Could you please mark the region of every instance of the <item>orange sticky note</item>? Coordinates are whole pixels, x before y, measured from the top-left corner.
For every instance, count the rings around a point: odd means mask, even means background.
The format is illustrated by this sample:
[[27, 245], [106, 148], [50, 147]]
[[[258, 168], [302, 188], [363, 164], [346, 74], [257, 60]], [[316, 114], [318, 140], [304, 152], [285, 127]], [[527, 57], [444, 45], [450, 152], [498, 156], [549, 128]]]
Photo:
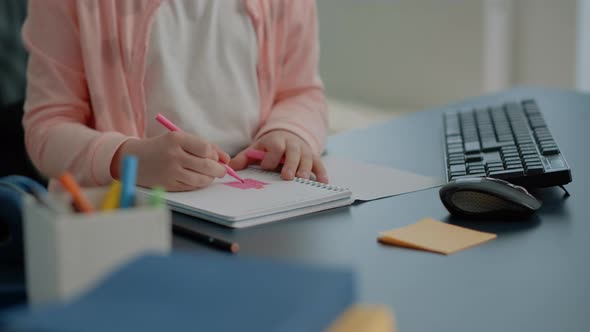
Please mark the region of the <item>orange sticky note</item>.
[[355, 305], [343, 313], [325, 332], [396, 332], [394, 315], [387, 307], [379, 305]]
[[404, 247], [434, 252], [448, 255], [473, 246], [478, 245], [496, 238], [496, 234], [477, 231], [454, 225], [438, 221], [431, 218], [426, 218], [414, 224], [388, 231], [380, 233], [378, 240], [383, 243]]

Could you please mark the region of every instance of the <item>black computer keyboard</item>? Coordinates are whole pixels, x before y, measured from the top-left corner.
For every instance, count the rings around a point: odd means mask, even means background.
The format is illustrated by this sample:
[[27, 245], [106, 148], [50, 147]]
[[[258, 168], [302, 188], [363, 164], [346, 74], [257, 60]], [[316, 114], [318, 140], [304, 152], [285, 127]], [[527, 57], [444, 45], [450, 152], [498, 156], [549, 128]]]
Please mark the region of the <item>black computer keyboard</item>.
[[531, 187], [547, 187], [567, 184], [572, 181], [570, 169], [555, 140], [552, 136], [535, 101], [526, 100], [521, 102], [512, 102], [496, 106], [444, 114], [445, 142], [445, 157], [448, 181], [461, 178], [486, 176], [505, 180], [515, 184]]

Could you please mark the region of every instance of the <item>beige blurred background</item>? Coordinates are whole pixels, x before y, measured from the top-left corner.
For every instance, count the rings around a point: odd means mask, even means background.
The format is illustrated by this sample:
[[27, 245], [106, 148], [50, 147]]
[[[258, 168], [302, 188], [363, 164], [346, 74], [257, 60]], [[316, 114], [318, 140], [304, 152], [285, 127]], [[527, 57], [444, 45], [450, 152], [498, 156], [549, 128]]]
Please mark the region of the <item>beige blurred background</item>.
[[584, 45], [577, 41], [584, 37], [585, 17], [581, 12], [590, 14], [590, 7], [587, 0], [318, 0], [322, 56], [320, 69], [324, 80], [331, 110], [331, 130], [335, 132], [362, 126], [408, 112], [457, 101], [467, 97], [523, 85], [529, 85], [565, 88], [581, 88], [579, 69], [585, 65], [580, 59]]

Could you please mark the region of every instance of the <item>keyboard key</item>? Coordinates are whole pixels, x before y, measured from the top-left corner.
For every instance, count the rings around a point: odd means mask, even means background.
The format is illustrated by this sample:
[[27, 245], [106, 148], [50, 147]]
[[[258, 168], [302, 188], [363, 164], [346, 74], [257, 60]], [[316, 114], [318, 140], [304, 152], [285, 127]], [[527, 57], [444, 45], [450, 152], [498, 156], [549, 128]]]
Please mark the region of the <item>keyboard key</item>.
[[517, 157], [517, 158], [519, 157], [519, 153], [516, 151], [511, 151], [509, 152], [503, 152], [502, 155], [504, 158]]
[[525, 173], [528, 174], [536, 174], [543, 173], [545, 172], [545, 168], [541, 165], [535, 165], [533, 166], [525, 166]]
[[481, 148], [480, 145], [479, 141], [473, 141], [471, 142], [465, 142], [464, 145], [465, 152], [468, 153], [479, 152]]
[[[515, 138], [519, 141], [528, 140], [526, 139], [531, 139], [531, 136], [528, 130], [528, 128], [524, 128], [522, 129], [518, 129], [520, 130], [517, 132], [515, 132]], [[521, 130], [521, 133], [520, 131]]]
[[487, 169], [487, 173], [490, 174], [496, 172], [502, 171], [506, 170], [502, 167], [492, 167]]
[[447, 142], [447, 144], [451, 144], [456, 143], [462, 144], [463, 142], [463, 140], [459, 134], [455, 135], [447, 136], [446, 140]]
[[466, 173], [466, 169], [465, 165], [452, 165], [449, 169], [451, 173], [460, 173], [458, 172]]
[[540, 174], [544, 173], [544, 167], [541, 165], [537, 165], [533, 166], [529, 166], [525, 168], [525, 172], [527, 175], [531, 175]]
[[547, 128], [536, 128], [533, 132], [535, 136], [551, 136], [551, 134], [548, 130]]
[[523, 154], [537, 153], [537, 148], [533, 146], [529, 146], [531, 147], [523, 147], [519, 149], [519, 151], [522, 155]]
[[554, 143], [541, 143], [540, 146], [541, 144], [541, 149], [553, 148], [557, 148], [557, 145]]
[[483, 168], [486, 166], [481, 162], [469, 162], [471, 163], [467, 163], [467, 167], [470, 168]]
[[539, 142], [541, 144], [556, 144], [553, 139], [554, 138], [541, 137], [543, 138], [538, 139], [537, 142]]
[[465, 159], [467, 163], [468, 162], [479, 161], [483, 160], [483, 156], [482, 158], [481, 154], [468, 154]]
[[552, 155], [559, 154], [559, 149], [555, 147], [551, 147], [553, 148], [542, 149], [542, 153], [545, 157], [546, 156]]
[[520, 143], [522, 144], [518, 144], [518, 146], [521, 151], [523, 150], [532, 149], [534, 150], [535, 148], [535, 144], [531, 143]]
[[485, 177], [486, 175], [486, 173], [485, 172], [482, 172], [478, 173], [471, 173], [467, 176], [474, 177]]
[[532, 156], [527, 156], [527, 158], [524, 158], [522, 159], [523, 163], [528, 164], [536, 163], [540, 163], [542, 164], [541, 156], [537, 156], [531, 157]]
[[503, 166], [503, 161], [499, 160], [491, 159], [487, 161], [486, 166], [489, 167]]
[[528, 148], [520, 150], [520, 151], [522, 155], [537, 155], [538, 153], [536, 148]]
[[501, 150], [501, 155], [504, 156], [518, 156], [519, 154], [517, 149], [511, 149], [509, 150]]
[[522, 106], [520, 102], [509, 102], [505, 103], [506, 112], [518, 112], [520, 115], [522, 112]]
[[507, 165], [506, 168], [507, 170], [514, 169], [522, 168], [524, 166], [521, 164], [509, 164], [511, 165]]
[[469, 173], [478, 172], [485, 172], [485, 168], [483, 166], [480, 166], [476, 167], [468, 167], [468, 171]]
[[512, 169], [500, 171], [496, 171], [490, 172], [489, 171], [488, 176], [495, 178], [501, 179], [505, 179], [510, 178], [516, 176], [522, 176], [524, 171], [521, 167], [517, 169]]
[[534, 143], [533, 139], [529, 138], [531, 137], [526, 137], [528, 138], [517, 139], [517, 144], [519, 145], [523, 145], [527, 144], [528, 145], [532, 145], [532, 143]]
[[514, 163], [520, 163], [523, 161], [519, 158], [508, 158], [504, 160], [505, 164]]
[[540, 159], [539, 154], [536, 150], [535, 152], [527, 152], [522, 154], [522, 159], [528, 160], [531, 159]]
[[511, 169], [520, 168], [524, 167], [522, 163], [510, 163], [505, 165], [505, 169]]
[[501, 151], [504, 152], [508, 153], [509, 152], [516, 152], [518, 151], [518, 147], [514, 145], [506, 145], [501, 148]]
[[502, 160], [492, 159], [491, 158], [487, 161], [486, 165], [491, 166], [503, 165], [503, 164]]
[[448, 155], [448, 159], [459, 159], [464, 160], [464, 156], [463, 153], [449, 153]]
[[552, 144], [556, 144], [556, 142], [551, 138], [547, 138], [549, 139], [538, 139], [537, 141], [539, 145], [545, 145]]
[[522, 159], [531, 159], [538, 158], [539, 154], [535, 151], [536, 152], [526, 152], [521, 154]]
[[506, 161], [516, 160], [520, 161], [524, 159], [519, 155], [517, 154], [515, 155], [507, 155], [503, 156], [503, 160]]
[[528, 147], [520, 150], [518, 151], [522, 154], [538, 154], [538, 151], [536, 147]]
[[527, 168], [543, 168], [544, 170], [544, 167], [542, 163], [534, 163], [526, 164], [525, 162], [524, 167]]
[[463, 148], [463, 144], [461, 143], [450, 143], [452, 144], [447, 144], [447, 150], [460, 148], [461, 149]]
[[546, 124], [544, 120], [540, 114], [538, 115], [537, 115], [529, 117], [529, 122], [532, 128], [535, 128], [546, 127]]
[[541, 163], [541, 159], [539, 157], [535, 157], [533, 158], [525, 158], [524, 157], [523, 162], [526, 164]]
[[522, 168], [523, 166], [523, 164], [519, 162], [514, 162], [516, 163], [509, 163], [505, 165], [505, 169], [509, 169]]
[[504, 162], [515, 161], [520, 161], [522, 160], [519, 155], [504, 155], [503, 158]]
[[540, 113], [540, 111], [535, 101], [533, 100], [526, 100], [528, 101], [523, 101], [523, 106], [526, 114], [529, 115]]
[[498, 150], [500, 149], [502, 145], [497, 142], [494, 137], [494, 140], [482, 140], [482, 144], [481, 142], [483, 152], [488, 152]]
[[446, 136], [459, 135], [460, 135], [459, 119], [458, 118], [457, 114], [445, 114], [445, 128]]
[[481, 163], [468, 163], [467, 166], [467, 168], [471, 170], [472, 169], [479, 169], [479, 168], [483, 169], [485, 166]]

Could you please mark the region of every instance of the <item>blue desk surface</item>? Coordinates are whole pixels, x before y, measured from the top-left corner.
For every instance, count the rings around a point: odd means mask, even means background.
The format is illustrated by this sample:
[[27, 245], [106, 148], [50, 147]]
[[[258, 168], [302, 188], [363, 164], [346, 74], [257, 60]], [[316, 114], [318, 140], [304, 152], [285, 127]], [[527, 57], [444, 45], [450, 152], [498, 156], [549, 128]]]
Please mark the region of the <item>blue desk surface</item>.
[[[550, 89], [520, 88], [494, 95], [475, 98], [456, 104], [420, 112], [363, 130], [354, 131], [330, 138], [327, 152], [433, 176], [443, 176], [441, 113], [446, 110], [535, 97], [572, 170], [573, 181], [567, 188], [573, 196], [564, 200], [562, 190], [552, 188], [536, 193], [545, 203], [535, 219], [525, 222], [479, 222], [449, 219], [435, 189], [370, 202], [277, 223], [241, 230], [231, 230], [207, 222], [176, 214], [173, 219], [177, 222], [240, 242], [240, 255], [278, 258], [291, 261], [349, 265], [357, 270], [359, 296], [363, 302], [389, 304], [396, 313], [399, 330], [404, 332], [419, 331], [494, 331], [587, 331], [590, 326], [590, 217], [590, 158], [587, 145], [590, 140], [590, 95]], [[450, 256], [445, 256], [380, 245], [376, 241], [377, 232], [412, 223], [427, 216], [497, 233], [498, 239], [481, 246]], [[178, 250], [207, 251], [212, 250], [176, 236], [173, 243]], [[22, 279], [22, 272], [2, 269], [1, 280]]]
[[[357, 269], [361, 301], [391, 305], [396, 314], [400, 331], [494, 331], [587, 331], [590, 327], [590, 214], [590, 158], [586, 144], [590, 141], [590, 95], [558, 90], [530, 88], [519, 88], [494, 95], [475, 98], [456, 104], [420, 112], [363, 130], [354, 131], [329, 138], [328, 153], [357, 159], [433, 176], [443, 176], [442, 133], [441, 113], [447, 110], [535, 97], [572, 170], [573, 182], [567, 188], [573, 196], [564, 199], [562, 190], [553, 187], [536, 193], [545, 202], [537, 217], [529, 221], [511, 223], [499, 221], [481, 222], [451, 219], [439, 200], [436, 189], [370, 202], [277, 223], [241, 230], [231, 230], [181, 215], [174, 216], [176, 222], [237, 241], [241, 247], [239, 255], [280, 258], [286, 260], [333, 264], [346, 264]], [[377, 232], [409, 224], [428, 216], [482, 230], [496, 232], [499, 238], [486, 244], [448, 257], [434, 254], [384, 246], [376, 242]], [[175, 238], [175, 247], [181, 250], [211, 250], [180, 238]]]

